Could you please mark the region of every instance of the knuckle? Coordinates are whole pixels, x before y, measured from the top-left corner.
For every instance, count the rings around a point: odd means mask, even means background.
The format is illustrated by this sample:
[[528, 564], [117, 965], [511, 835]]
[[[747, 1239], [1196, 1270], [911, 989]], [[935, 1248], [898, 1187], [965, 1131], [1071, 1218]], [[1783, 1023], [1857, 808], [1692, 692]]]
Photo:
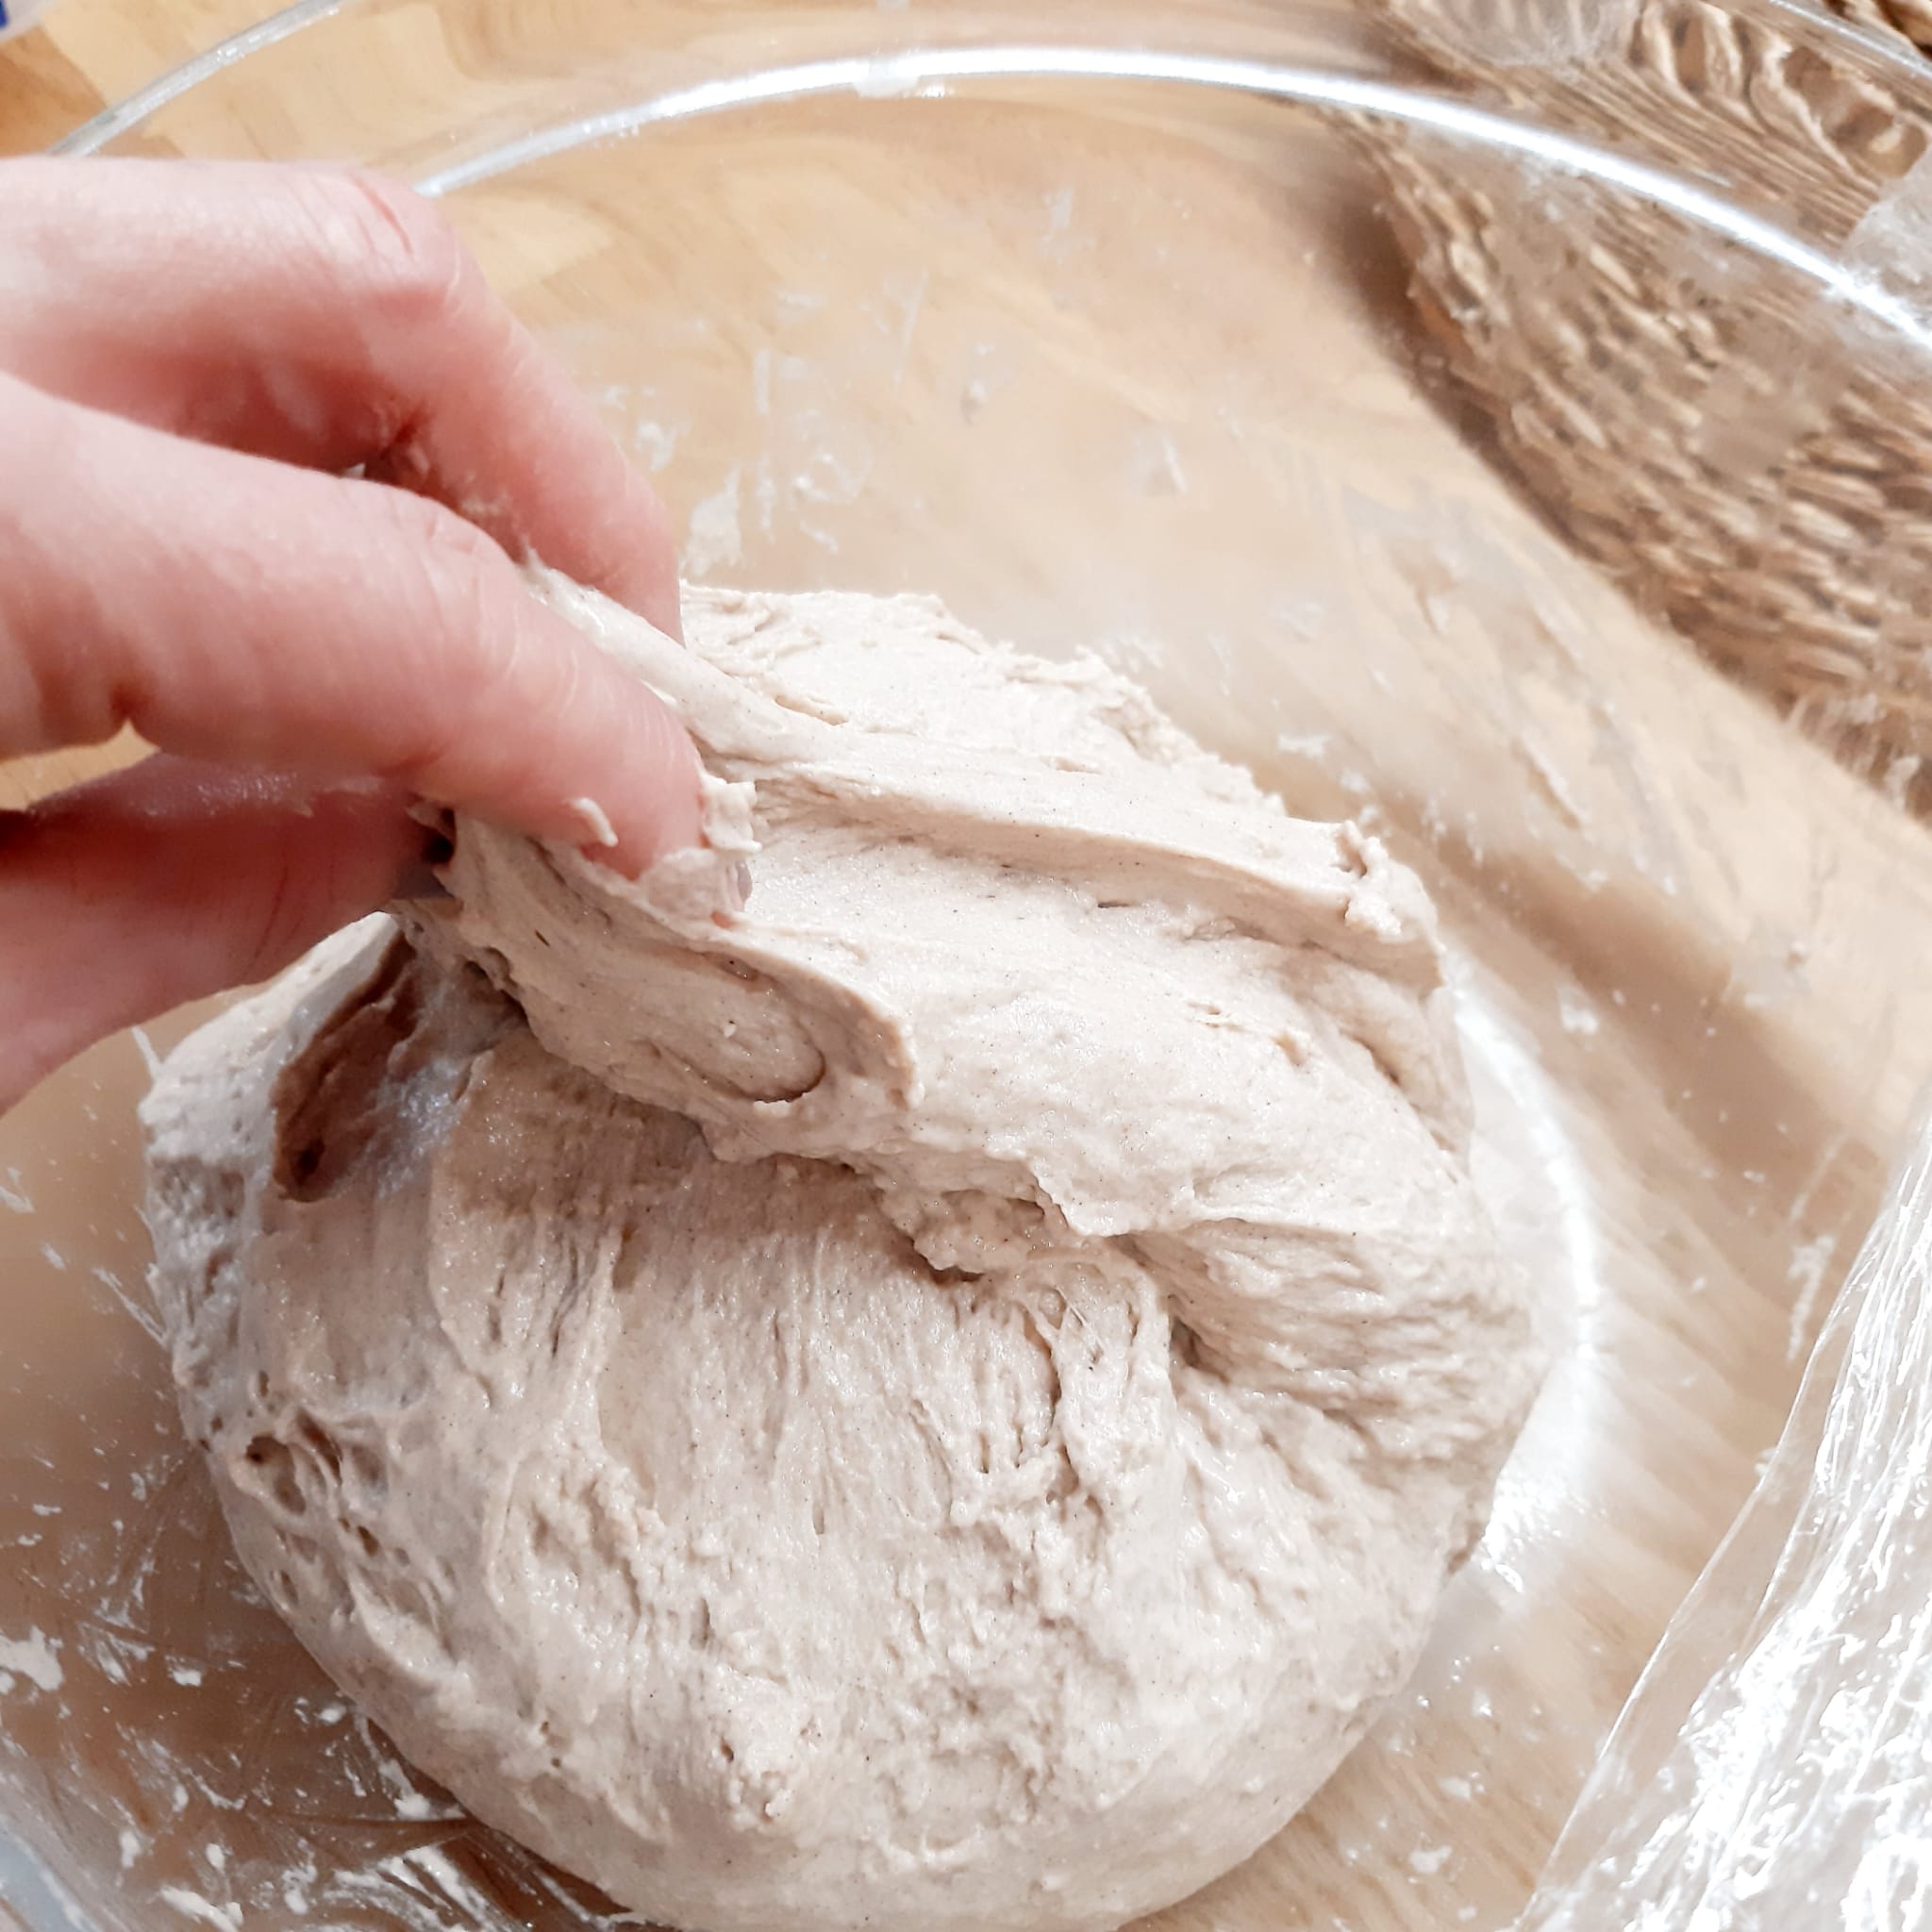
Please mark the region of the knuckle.
[[422, 557], [426, 568], [441, 560], [458, 560], [479, 571], [506, 560], [499, 547], [481, 528], [437, 499], [405, 488], [373, 484], [367, 501], [389, 525], [394, 539]]
[[515, 687], [526, 667], [525, 595], [506, 555], [483, 531], [433, 500], [385, 489], [378, 506], [401, 552], [400, 580], [408, 587], [399, 612], [423, 687], [435, 696], [420, 709], [398, 776], [419, 780], [456, 759], [477, 717], [497, 711], [505, 690]]
[[446, 312], [468, 284], [473, 269], [468, 248], [443, 212], [434, 204], [401, 184], [371, 172], [355, 170], [309, 178], [318, 183], [325, 244], [353, 284], [358, 299], [408, 321], [421, 321]]
[[465, 682], [470, 692], [493, 690], [512, 679], [518, 655], [513, 614], [516, 592], [476, 554], [456, 550], [441, 558], [431, 572], [432, 616], [448, 650], [467, 674]]

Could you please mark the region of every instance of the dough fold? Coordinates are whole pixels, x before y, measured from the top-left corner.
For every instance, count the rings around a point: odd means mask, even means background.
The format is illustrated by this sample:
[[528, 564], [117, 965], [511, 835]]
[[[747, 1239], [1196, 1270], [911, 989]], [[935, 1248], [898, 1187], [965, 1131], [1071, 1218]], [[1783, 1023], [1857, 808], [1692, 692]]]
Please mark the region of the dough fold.
[[1298, 822], [1094, 659], [1048, 664], [978, 639], [928, 599], [688, 593], [688, 648], [554, 578], [545, 593], [681, 709], [706, 759], [709, 842], [629, 885], [577, 855], [459, 820], [446, 901], [364, 923], [181, 1047], [147, 1102], [156, 1281], [190, 1434], [207, 1448], [242, 1558], [321, 1662], [419, 1764], [478, 1812], [653, 1920], [716, 1932], [1111, 1926], [1193, 1890], [1247, 1856], [1307, 1800], [1413, 1667], [1445, 1581], [1474, 1541], [1538, 1373], [1524, 1285], [1502, 1261], [1467, 1173], [1468, 1109], [1431, 907], [1416, 879], [1354, 827]]

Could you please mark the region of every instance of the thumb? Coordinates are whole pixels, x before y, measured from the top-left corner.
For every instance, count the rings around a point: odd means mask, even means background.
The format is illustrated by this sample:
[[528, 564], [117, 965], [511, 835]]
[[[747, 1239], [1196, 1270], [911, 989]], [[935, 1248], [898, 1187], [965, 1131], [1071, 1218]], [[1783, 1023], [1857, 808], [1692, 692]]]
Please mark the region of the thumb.
[[292, 779], [229, 771], [158, 755], [134, 767], [0, 817], [0, 1112], [61, 1062], [106, 1034], [199, 996], [269, 976], [329, 932], [392, 898], [423, 854], [426, 833], [407, 816], [408, 795], [394, 787], [369, 785], [319, 790]]

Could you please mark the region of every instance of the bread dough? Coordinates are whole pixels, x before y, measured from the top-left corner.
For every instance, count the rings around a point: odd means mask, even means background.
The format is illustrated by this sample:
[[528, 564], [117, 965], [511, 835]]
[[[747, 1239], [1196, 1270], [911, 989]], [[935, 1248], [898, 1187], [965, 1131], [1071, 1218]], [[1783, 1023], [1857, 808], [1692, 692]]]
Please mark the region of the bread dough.
[[458, 821], [446, 905], [364, 924], [192, 1038], [168, 1062], [148, 1103], [157, 1281], [190, 1434], [206, 1447], [242, 1558], [320, 1661], [418, 1763], [475, 1810], [651, 1920], [716, 1932], [1110, 1926], [1193, 1890], [1253, 1852], [1323, 1783], [1413, 1666], [1445, 1580], [1472, 1544], [1536, 1375], [1526, 1303], [1470, 1187], [1467, 1108], [1431, 908], [1416, 880], [1354, 827], [1302, 823], [1168, 724], [1142, 691], [1089, 658], [1047, 664], [979, 640], [926, 599], [689, 593], [689, 649], [559, 581], [548, 593], [681, 708], [706, 758], [710, 843], [628, 885], [576, 855]]

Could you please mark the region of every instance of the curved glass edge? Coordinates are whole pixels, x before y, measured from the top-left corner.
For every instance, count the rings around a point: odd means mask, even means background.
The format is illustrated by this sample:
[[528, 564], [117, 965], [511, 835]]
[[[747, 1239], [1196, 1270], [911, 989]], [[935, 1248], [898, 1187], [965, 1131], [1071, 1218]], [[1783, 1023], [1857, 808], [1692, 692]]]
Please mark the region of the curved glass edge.
[[[116, 140], [138, 131], [141, 124], [224, 70], [332, 16], [361, 4], [361, 0], [291, 0], [265, 19], [235, 34], [108, 107], [51, 146], [50, 154], [83, 155], [97, 153]], [[1925, 81], [1925, 71], [1892, 41], [1852, 19], [1821, 10], [1814, 0], [1721, 0], [1726, 10], [1774, 25], [1785, 31], [1838, 44], [1866, 65], [1907, 84]], [[747, 93], [746, 100], [772, 97]]]
[[[943, 96], [962, 83], [1037, 80], [1147, 82], [1243, 93], [1407, 126], [1524, 158], [1551, 170], [1602, 182], [1685, 218], [1794, 272], [1830, 296], [1877, 322], [1921, 351], [1932, 353], [1932, 312], [1859, 265], [1847, 264], [1690, 180], [1560, 133], [1439, 93], [1341, 73], [1246, 59], [1083, 45], [1011, 44], [978, 47], [929, 47], [835, 58], [729, 75], [652, 95], [621, 108], [552, 125], [416, 179], [418, 192], [439, 198], [594, 142], [624, 138], [656, 125], [771, 104], [841, 93], [863, 100]], [[175, 70], [80, 127], [55, 147], [57, 154], [94, 154], [217, 73], [354, 5], [356, 0], [295, 0], [293, 4]], [[1786, 11], [1786, 0], [1771, 0], [1772, 10]]]
[[1722, 1924], [1835, 1932], [1924, 1932], [1932, 1922], [1924, 1822], [1932, 1787], [1932, 1712], [1923, 1696], [1932, 1547], [1918, 1530], [1932, 1412], [1924, 1375], [1932, 1347], [1932, 1121], [1921, 1097], [1918, 1131], [1821, 1333], [1780, 1441], [1729, 1532], [1675, 1614], [1603, 1748], [1515, 1932], [1593, 1932], [1613, 1925], [1687, 1932]]
[[75, 156], [97, 153], [113, 141], [134, 131], [144, 121], [217, 73], [352, 5], [354, 0], [294, 0], [266, 19], [222, 42], [196, 58], [174, 69], [82, 125], [51, 147], [50, 154]]
[[1160, 82], [1281, 100], [1406, 125], [1523, 157], [1560, 172], [1603, 182], [1684, 217], [1797, 273], [1829, 295], [1882, 324], [1919, 349], [1932, 353], [1932, 315], [1861, 268], [1848, 265], [1688, 180], [1566, 136], [1439, 94], [1344, 75], [1237, 59], [1068, 46], [1010, 45], [970, 49], [924, 49], [824, 60], [706, 82], [529, 135], [414, 182], [424, 194], [441, 197], [587, 144], [631, 135], [656, 125], [831, 93], [862, 98], [942, 97], [963, 81], [1056, 79]]

